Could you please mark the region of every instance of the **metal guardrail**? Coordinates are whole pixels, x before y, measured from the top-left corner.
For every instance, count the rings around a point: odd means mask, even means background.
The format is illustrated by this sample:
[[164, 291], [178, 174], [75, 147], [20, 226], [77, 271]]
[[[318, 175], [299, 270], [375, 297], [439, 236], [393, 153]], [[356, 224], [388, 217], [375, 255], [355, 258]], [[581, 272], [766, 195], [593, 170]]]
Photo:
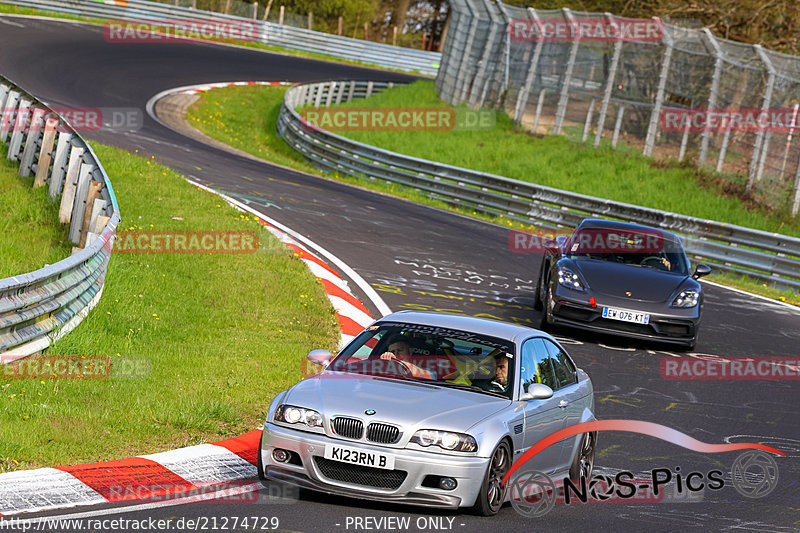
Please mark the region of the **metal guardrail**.
[[778, 287], [797, 290], [800, 286], [800, 238], [773, 233], [607, 200], [399, 154], [361, 143], [304, 124], [296, 108], [304, 106], [325, 107], [358, 98], [364, 98], [390, 87], [392, 83], [365, 81], [341, 81], [305, 84], [292, 87], [286, 93], [278, 121], [278, 130], [283, 139], [319, 168], [325, 171], [401, 184], [421, 191], [431, 197], [452, 205], [548, 228], [573, 228], [587, 217], [601, 217], [632, 222], [666, 229], [681, 235], [688, 254], [704, 261], [721, 270], [746, 274]]
[[381, 67], [418, 72], [424, 75], [436, 76], [442, 53], [394, 46], [267, 22], [213, 12], [140, 0], [127, 0], [123, 2], [98, 2], [90, 0], [0, 0], [4, 3], [91, 18], [114, 20], [131, 20], [152, 22], [186, 20], [235, 22], [255, 25], [258, 29], [257, 43], [320, 54], [376, 65]]
[[69, 224], [69, 239], [76, 245], [70, 257], [32, 272], [0, 280], [0, 360], [26, 356], [41, 351], [75, 327], [100, 299], [117, 226], [120, 220], [119, 208], [108, 176], [91, 148], [57, 112], [6, 78], [0, 75], [0, 146], [7, 145], [7, 158], [19, 162], [19, 175], [25, 177], [34, 176], [33, 188], [47, 186], [51, 198], [60, 197], [59, 221]]

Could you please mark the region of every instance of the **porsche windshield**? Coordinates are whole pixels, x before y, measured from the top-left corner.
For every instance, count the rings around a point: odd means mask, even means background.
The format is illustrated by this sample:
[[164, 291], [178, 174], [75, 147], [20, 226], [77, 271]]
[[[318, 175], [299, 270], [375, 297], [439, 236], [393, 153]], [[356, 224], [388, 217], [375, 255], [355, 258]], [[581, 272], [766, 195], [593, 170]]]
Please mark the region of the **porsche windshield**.
[[656, 230], [649, 231], [645, 229], [637, 231], [603, 228], [587, 228], [576, 232], [567, 244], [567, 256], [572, 259], [585, 258], [650, 268], [684, 275], [688, 275], [688, 266], [685, 254], [679, 241]]
[[332, 361], [327, 370], [425, 381], [437, 385], [460, 388], [511, 398], [514, 368], [514, 343], [508, 340], [439, 327], [392, 322], [374, 325], [363, 332]]

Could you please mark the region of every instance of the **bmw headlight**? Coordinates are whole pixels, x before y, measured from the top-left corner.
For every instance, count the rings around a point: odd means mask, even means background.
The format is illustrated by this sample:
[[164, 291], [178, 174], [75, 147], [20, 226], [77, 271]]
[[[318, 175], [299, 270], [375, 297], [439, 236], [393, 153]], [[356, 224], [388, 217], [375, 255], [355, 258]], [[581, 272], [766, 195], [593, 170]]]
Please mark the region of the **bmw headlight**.
[[465, 452], [475, 452], [478, 448], [476, 440], [470, 435], [459, 433], [426, 429], [417, 431], [410, 441], [424, 447], [437, 446], [445, 450]]
[[585, 288], [579, 276], [569, 267], [560, 267], [558, 270], [558, 283], [573, 290], [583, 291]]
[[282, 422], [289, 424], [303, 424], [310, 427], [322, 427], [322, 416], [317, 411], [291, 405], [283, 404], [278, 407], [274, 417], [275, 421]]
[[697, 305], [699, 300], [700, 291], [695, 289], [689, 289], [681, 292], [673, 301], [671, 305], [672, 307], [683, 308], [689, 308], [693, 307]]

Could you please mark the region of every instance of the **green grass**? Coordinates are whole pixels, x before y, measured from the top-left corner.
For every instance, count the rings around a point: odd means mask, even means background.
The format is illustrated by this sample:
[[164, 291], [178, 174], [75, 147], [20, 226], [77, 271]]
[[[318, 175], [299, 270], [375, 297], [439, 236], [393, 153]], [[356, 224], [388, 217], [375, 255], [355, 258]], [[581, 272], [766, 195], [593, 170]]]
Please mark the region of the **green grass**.
[[[227, 39], [212, 39], [208, 41], [224, 43], [277, 53], [344, 64], [407, 74], [414, 74], [420, 76], [429, 76], [420, 72], [388, 68], [365, 61], [350, 60], [330, 55], [291, 49], [278, 46], [248, 41], [238, 41]], [[40, 16], [70, 20], [92, 24], [105, 25], [108, 21], [104, 19], [93, 18], [32, 8], [23, 7], [7, 4], [0, 4], [0, 13], [23, 15]], [[152, 28], [158, 29], [157, 25]]]
[[58, 221], [60, 197], [52, 200], [48, 197], [47, 186], [32, 190], [33, 178], [21, 178], [17, 176], [18, 164], [5, 158], [7, 147], [0, 143], [0, 204], [0, 279], [33, 271], [70, 256], [72, 246], [67, 237], [67, 231]]
[[273, 395], [301, 379], [305, 353], [316, 347], [334, 349], [338, 340], [338, 324], [322, 287], [295, 256], [249, 216], [239, 213], [215, 196], [187, 184], [181, 175], [146, 159], [113, 147], [94, 145], [114, 185], [123, 218], [117, 230], [214, 230], [257, 231], [261, 247], [256, 254], [114, 254], [110, 263], [101, 300], [80, 326], [49, 349], [46, 355], [111, 356], [114, 361], [127, 364], [142, 362], [151, 370], [142, 378], [12, 380], [0, 378], [0, 471], [121, 458], [222, 439], [257, 428]]
[[[495, 129], [487, 131], [439, 132], [348, 132], [349, 137], [397, 151], [463, 166], [477, 166], [486, 171], [503, 175], [507, 169], [544, 166], [546, 172], [532, 171], [528, 176], [545, 175], [549, 181], [545, 184], [559, 188], [572, 184], [579, 192], [602, 196], [600, 189], [619, 201], [634, 202], [624, 194], [631, 194], [645, 205], [659, 208], [662, 202], [678, 212], [724, 221], [725, 212], [740, 224], [797, 235], [800, 231], [798, 221], [745, 209], [738, 200], [725, 197], [712, 188], [706, 188], [708, 175], [679, 164], [653, 162], [620, 145], [621, 150], [595, 149], [577, 145], [559, 137], [533, 137], [515, 127], [505, 115], [498, 115]], [[216, 89], [207, 92], [188, 110], [187, 118], [191, 124], [209, 136], [253, 155], [294, 169], [319, 175], [323, 174], [283, 141], [276, 132], [276, 124], [286, 87], [247, 86]], [[483, 214], [467, 208], [454, 208], [414, 190], [376, 180], [354, 178], [346, 175], [326, 175], [338, 180], [489, 221], [509, 228], [528, 229], [533, 227], [503, 217]], [[408, 87], [399, 87], [371, 97], [369, 103], [375, 105], [421, 107], [443, 105], [435, 96], [430, 82], [418, 82]], [[763, 286], [750, 278], [715, 272], [709, 280], [799, 305], [800, 295]], [[670, 195], [679, 195], [693, 209], [689, 209]], [[572, 166], [559, 163], [559, 157], [574, 162]], [[364, 100], [351, 103], [358, 108], [364, 106]], [[535, 158], [542, 158], [550, 164], [536, 163]], [[484, 159], [474, 156], [473, 152], [486, 154]], [[592, 167], [598, 172], [598, 178], [593, 178]], [[719, 214], [714, 211], [716, 205], [721, 206]], [[645, 198], [645, 193], [651, 194], [655, 199]], [[509, 149], [513, 142], [516, 147], [517, 151]], [[392, 94], [401, 94], [396, 101]]]

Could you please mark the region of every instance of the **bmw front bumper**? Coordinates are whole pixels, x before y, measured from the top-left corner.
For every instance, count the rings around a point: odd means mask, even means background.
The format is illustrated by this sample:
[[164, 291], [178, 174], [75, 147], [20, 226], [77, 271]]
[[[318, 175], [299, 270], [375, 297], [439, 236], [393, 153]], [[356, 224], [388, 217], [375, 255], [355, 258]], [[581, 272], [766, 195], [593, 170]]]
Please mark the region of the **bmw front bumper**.
[[[489, 458], [473, 456], [462, 457], [408, 449], [379, 446], [364, 442], [330, 438], [326, 435], [299, 431], [268, 423], [264, 427], [263, 444], [259, 451], [267, 478], [296, 484], [301, 487], [337, 495], [376, 501], [400, 503], [430, 507], [447, 508], [469, 507], [474, 504], [489, 463]], [[394, 471], [364, 467], [324, 459], [325, 444], [334, 444], [376, 453], [391, 454], [395, 456]], [[457, 485], [453, 490], [446, 490], [432, 485], [431, 480], [437, 477], [455, 478]], [[276, 447], [293, 453], [291, 462], [276, 462], [271, 454]], [[399, 484], [396, 488], [370, 486], [374, 479], [392, 478]]]

